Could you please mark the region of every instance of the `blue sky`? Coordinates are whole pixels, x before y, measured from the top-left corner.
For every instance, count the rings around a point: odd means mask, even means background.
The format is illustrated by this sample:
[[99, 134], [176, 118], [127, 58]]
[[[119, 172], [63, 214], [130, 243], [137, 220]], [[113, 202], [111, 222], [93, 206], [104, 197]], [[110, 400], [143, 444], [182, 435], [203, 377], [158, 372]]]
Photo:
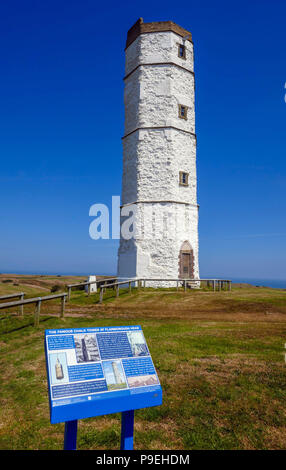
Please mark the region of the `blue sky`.
[[25, 1], [5, 0], [0, 5], [1, 70], [0, 79], [0, 175], [1, 231], [0, 272], [111, 274], [116, 273], [117, 240], [92, 240], [89, 236], [89, 207], [96, 202], [111, 205], [111, 195], [119, 195], [121, 190], [122, 155], [124, 50], [127, 31], [140, 16], [146, 21], [172, 20], [192, 32], [195, 48], [197, 156], [198, 162], [198, 201], [200, 205], [200, 276], [211, 276], [285, 279], [286, 254], [285, 189], [286, 178], [285, 143], [286, 92], [285, 29], [286, 1], [183, 1], [176, 3], [169, 1], [132, 1], [101, 3], [89, 0]]

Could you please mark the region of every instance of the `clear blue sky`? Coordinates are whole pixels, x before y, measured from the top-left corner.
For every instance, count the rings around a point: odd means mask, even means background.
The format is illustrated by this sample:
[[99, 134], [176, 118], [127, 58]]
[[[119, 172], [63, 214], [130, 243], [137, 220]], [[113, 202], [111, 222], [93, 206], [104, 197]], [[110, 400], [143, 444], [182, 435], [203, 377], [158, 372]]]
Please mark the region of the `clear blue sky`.
[[111, 195], [119, 195], [121, 190], [123, 115], [124, 50], [127, 31], [140, 16], [146, 21], [172, 20], [192, 32], [195, 48], [196, 100], [196, 126], [198, 145], [198, 201], [200, 205], [200, 268], [202, 276], [285, 278], [286, 254], [285, 189], [286, 185], [285, 136], [286, 104], [284, 100], [286, 76], [286, 39], [285, 30], [286, 2], [281, 0], [201, 1], [149, 1], [100, 2], [88, 0], [26, 1], [2, 0], [0, 7], [1, 71], [0, 78], [0, 151], [1, 165], [0, 180], [1, 226], [0, 272], [115, 274], [118, 242], [114, 240], [96, 241], [89, 238], [89, 207], [95, 203], [111, 204]]

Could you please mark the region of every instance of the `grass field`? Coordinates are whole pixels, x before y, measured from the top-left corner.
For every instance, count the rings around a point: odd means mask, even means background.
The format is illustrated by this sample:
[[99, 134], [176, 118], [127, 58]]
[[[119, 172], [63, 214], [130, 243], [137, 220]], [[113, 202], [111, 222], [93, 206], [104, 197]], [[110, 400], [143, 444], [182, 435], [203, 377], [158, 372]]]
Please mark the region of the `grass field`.
[[[103, 304], [97, 304], [98, 296], [88, 296], [82, 291], [73, 292], [71, 302], [67, 304], [65, 319], [58, 318], [60, 306], [59, 302], [43, 303], [39, 329], [33, 328], [33, 306], [26, 306], [24, 318], [19, 317], [16, 312], [0, 311], [0, 330], [1, 374], [0, 449], [62, 449], [64, 424], [50, 425], [43, 338], [45, 328], [84, 327], [141, 324], [163, 388], [163, 406], [135, 411], [135, 449], [286, 449], [286, 367], [284, 358], [286, 338], [286, 290], [246, 286], [233, 288], [231, 292], [192, 291], [158, 290], [122, 291], [119, 298], [114, 298], [114, 291], [108, 291]], [[78, 449], [118, 449], [120, 445], [120, 414], [79, 421]], [[38, 277], [23, 278], [19, 276], [11, 282], [1, 282], [11, 278], [0, 275], [0, 294], [23, 291], [31, 296], [48, 294], [52, 285], [59, 282], [63, 288], [68, 282], [77, 282], [78, 278]]]

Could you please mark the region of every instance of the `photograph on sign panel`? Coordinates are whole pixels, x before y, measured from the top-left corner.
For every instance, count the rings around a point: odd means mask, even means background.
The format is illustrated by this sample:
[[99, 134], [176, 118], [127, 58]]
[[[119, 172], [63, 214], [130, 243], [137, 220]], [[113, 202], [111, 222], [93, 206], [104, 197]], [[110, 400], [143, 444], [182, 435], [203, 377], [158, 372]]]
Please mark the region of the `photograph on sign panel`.
[[117, 360], [112, 360], [114, 361], [106, 361], [102, 362], [103, 370], [104, 374], [107, 384], [108, 390], [112, 391], [113, 390], [122, 389], [127, 388], [127, 386], [123, 371], [121, 362]]
[[149, 355], [149, 353], [147, 345], [144, 337], [142, 331], [135, 331], [131, 332], [128, 332], [127, 334], [133, 356], [144, 356]]
[[129, 387], [131, 388], [136, 387], [151, 385], [155, 385], [158, 384], [158, 379], [155, 373], [151, 375], [137, 376], [127, 378]]
[[59, 384], [70, 382], [69, 381], [66, 353], [58, 352], [60, 353], [55, 353], [49, 354], [50, 370], [50, 378], [52, 385]]
[[95, 362], [100, 360], [100, 357], [97, 344], [95, 334], [83, 334], [74, 336], [75, 348], [77, 363], [90, 362]]

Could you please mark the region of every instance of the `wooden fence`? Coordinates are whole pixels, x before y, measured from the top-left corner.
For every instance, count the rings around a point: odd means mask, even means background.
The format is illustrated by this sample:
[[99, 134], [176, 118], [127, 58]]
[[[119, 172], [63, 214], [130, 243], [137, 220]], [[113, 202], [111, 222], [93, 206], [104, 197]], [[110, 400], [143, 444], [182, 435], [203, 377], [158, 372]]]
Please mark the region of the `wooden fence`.
[[[100, 287], [99, 303], [102, 303], [103, 299], [103, 295], [107, 288], [113, 287], [116, 291], [116, 297], [120, 296], [119, 295], [119, 286], [122, 285], [128, 284], [129, 288], [129, 293], [131, 293], [131, 287], [132, 283], [136, 282], [138, 280], [130, 279], [128, 280], [122, 281], [109, 284], [106, 284]], [[138, 287], [140, 287], [139, 285], [138, 283]]]
[[[20, 297], [20, 300], [24, 300], [25, 293], [23, 292], [19, 292], [21, 293], [17, 293], [1, 296], [0, 297], [0, 301], [16, 298]], [[20, 315], [23, 315], [23, 305], [20, 305], [19, 307]]]
[[[134, 278], [116, 282], [108, 283], [113, 280], [117, 280], [117, 278], [110, 278], [97, 281], [90, 281], [74, 284], [67, 285], [68, 293], [63, 293], [34, 298], [24, 299], [25, 293], [23, 292], [0, 296], [0, 301], [16, 298], [20, 297], [20, 300], [11, 302], [0, 302], [0, 309], [19, 307], [21, 317], [24, 313], [23, 307], [28, 304], [35, 303], [34, 324], [37, 328], [39, 324], [40, 311], [42, 302], [51, 300], [61, 298], [61, 304], [60, 317], [64, 317], [65, 305], [66, 299], [70, 300], [72, 287], [89, 286], [96, 283], [100, 290], [99, 299], [99, 303], [102, 303], [104, 294], [107, 288], [113, 288], [116, 292], [116, 297], [118, 297], [120, 292], [120, 286], [124, 285], [128, 285], [129, 294], [132, 290], [132, 283], [137, 285], [138, 289], [146, 287], [146, 282], [176, 282], [176, 287], [178, 292], [180, 284], [184, 288], [185, 293], [190, 284], [200, 282], [206, 282], [208, 287], [212, 287], [213, 293], [217, 290], [221, 291], [225, 289], [231, 290], [231, 280], [213, 279], [182, 279], [176, 278], [172, 279], [168, 278], [164, 279], [160, 278]], [[88, 295], [90, 295], [90, 287], [88, 290]]]
[[0, 303], [0, 309], [5, 309], [20, 306], [18, 307], [22, 307], [21, 315], [23, 315], [23, 306], [29, 304], [34, 303], [36, 304], [34, 316], [34, 326], [38, 326], [39, 324], [39, 320], [41, 305], [42, 302], [60, 298], [62, 299], [61, 304], [60, 317], [64, 317], [65, 303], [66, 301], [67, 293], [60, 293], [62, 294], [58, 294], [41, 297], [34, 298], [24, 299], [17, 301], [12, 302]]
[[175, 278], [171, 279], [171, 278], [166, 279], [158, 278], [144, 278], [137, 280], [142, 283], [142, 287], [145, 288], [146, 284], [146, 281], [153, 282], [151, 281], [160, 282], [176, 282], [176, 287], [178, 291], [180, 283], [186, 292], [187, 287], [193, 283], [206, 282], [208, 287], [212, 286], [213, 291], [229, 290], [231, 290], [231, 286], [232, 280], [214, 279], [203, 279], [199, 278], [187, 279]]
[[88, 287], [88, 297], [90, 294], [90, 285], [95, 284], [96, 284], [97, 287], [100, 287], [103, 283], [103, 285], [111, 281], [117, 280], [117, 276], [116, 278], [112, 278], [104, 279], [93, 281], [89, 281], [73, 284], [67, 285], [68, 294], [68, 300], [70, 300], [72, 288], [77, 287], [89, 286]]
[[131, 292], [132, 283], [137, 283], [138, 289], [143, 288], [144, 290], [146, 286], [146, 282], [176, 282], [177, 292], [179, 289], [179, 285], [183, 286], [185, 293], [189, 284], [200, 282], [206, 282], [208, 287], [211, 285], [213, 291], [219, 290], [219, 291], [227, 289], [231, 291], [231, 280], [213, 279], [184, 279], [176, 278], [172, 279], [152, 278], [134, 278], [130, 279], [126, 279], [126, 280], [104, 285], [100, 287], [99, 303], [102, 303], [104, 293], [106, 288], [113, 287], [116, 291], [116, 297], [120, 296], [119, 295], [119, 286], [122, 285], [128, 284], [130, 294]]

